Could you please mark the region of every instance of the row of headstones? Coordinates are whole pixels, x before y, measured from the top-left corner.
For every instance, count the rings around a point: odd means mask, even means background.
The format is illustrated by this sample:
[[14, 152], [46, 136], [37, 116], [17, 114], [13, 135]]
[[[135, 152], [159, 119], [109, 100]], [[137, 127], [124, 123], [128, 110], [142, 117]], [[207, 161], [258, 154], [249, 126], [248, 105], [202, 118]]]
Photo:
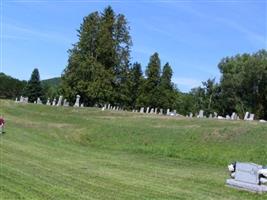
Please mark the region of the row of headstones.
[[20, 96], [20, 97], [19, 101], [17, 97], [15, 100], [15, 102], [18, 103], [28, 103], [28, 97], [26, 97]]
[[[62, 103], [63, 97], [61, 94], [59, 98], [57, 102], [57, 99], [55, 98], [54, 97], [53, 102], [50, 102], [50, 98], [47, 99], [46, 105], [58, 106], [62, 106]], [[74, 106], [75, 107], [84, 107], [84, 105], [82, 104], [80, 104], [80, 95], [76, 95], [76, 100]], [[21, 96], [19, 102], [17, 97], [15, 100], [15, 102], [18, 103], [28, 103], [28, 97], [25, 97]], [[36, 101], [33, 102], [36, 104], [43, 104], [43, 103], [39, 97], [38, 97]], [[64, 99], [63, 104], [63, 106], [68, 107], [69, 105], [69, 101], [68, 103], [67, 99]]]
[[[238, 113], [233, 112], [231, 116], [229, 115], [224, 116], [226, 117], [221, 116], [217, 116], [219, 115], [215, 112], [214, 113], [209, 115], [209, 118], [223, 119], [230, 120], [240, 120], [240, 117], [236, 114]], [[245, 121], [253, 121], [255, 117], [255, 114], [247, 112], [246, 111], [244, 118]], [[202, 110], [200, 110], [198, 114], [194, 115], [198, 118], [206, 118], [206, 116], [204, 116], [204, 111]], [[186, 116], [187, 117], [193, 118], [191, 117], [193, 117], [193, 113], [189, 113], [191, 114]], [[261, 122], [267, 122], [264, 120], [258, 120]]]
[[[139, 109], [141, 110], [133, 109], [132, 112], [136, 112], [150, 114], [159, 114], [163, 115], [164, 112], [163, 109], [154, 108], [146, 107], [148, 108], [142, 107]], [[115, 111], [124, 110], [122, 109], [118, 106], [111, 106], [110, 104], [106, 104], [102, 107], [102, 111], [107, 110], [117, 110]], [[166, 115], [175, 116], [177, 116], [176, 110], [172, 111], [169, 110], [171, 109], [167, 109]]]

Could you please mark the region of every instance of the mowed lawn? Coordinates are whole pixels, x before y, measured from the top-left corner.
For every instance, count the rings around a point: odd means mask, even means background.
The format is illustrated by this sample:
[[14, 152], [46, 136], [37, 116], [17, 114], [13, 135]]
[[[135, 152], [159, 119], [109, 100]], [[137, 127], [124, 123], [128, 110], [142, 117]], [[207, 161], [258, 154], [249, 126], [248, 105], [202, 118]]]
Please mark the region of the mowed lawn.
[[6, 118], [6, 134], [0, 136], [0, 153], [1, 157], [0, 174], [0, 199], [27, 199], [52, 199], [56, 200], [65, 199], [136, 199], [214, 199], [218, 200], [223, 199], [267, 199], [267, 195], [260, 195], [225, 187], [225, 181], [228, 177], [227, 164], [233, 161], [249, 161], [261, 164], [267, 165], [267, 125], [256, 122], [226, 121], [203, 119], [185, 119], [125, 112], [105, 111], [94, 108], [77, 108], [51, 107], [43, 105], [23, 105], [8, 101], [0, 100], [0, 113]]

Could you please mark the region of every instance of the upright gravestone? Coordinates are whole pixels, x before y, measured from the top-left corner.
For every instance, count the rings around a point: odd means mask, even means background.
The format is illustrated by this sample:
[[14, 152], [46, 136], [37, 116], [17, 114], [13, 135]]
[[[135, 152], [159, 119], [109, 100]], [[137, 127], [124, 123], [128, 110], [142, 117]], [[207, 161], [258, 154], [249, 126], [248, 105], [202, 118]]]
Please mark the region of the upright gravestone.
[[150, 114], [154, 114], [154, 108], [152, 108], [151, 107]]
[[163, 109], [161, 107], [160, 111], [160, 115], [163, 115]]
[[212, 119], [213, 118], [211, 112], [209, 115], [209, 119]]
[[57, 106], [61, 106], [62, 104], [63, 96], [61, 94], [57, 103]]
[[232, 118], [228, 115], [227, 114], [225, 118], [228, 120]]
[[42, 102], [38, 96], [37, 100], [37, 104], [42, 104]]
[[193, 118], [193, 114], [194, 113], [190, 112], [189, 117], [192, 118]]
[[146, 111], [147, 115], [149, 113], [149, 109], [151, 108], [147, 107]]
[[80, 107], [80, 95], [76, 95], [76, 100], [74, 106], [75, 107]]
[[84, 107], [84, 106], [83, 102], [80, 107]]
[[15, 102], [18, 103], [18, 98], [16, 96]]
[[255, 114], [254, 116], [254, 114], [250, 113], [249, 118], [246, 120], [253, 121], [254, 119]]
[[56, 106], [56, 98], [54, 98], [52, 104], [52, 106]]
[[158, 114], [158, 108], [155, 108], [155, 114]]
[[50, 105], [50, 98], [48, 98], [46, 104], [46, 105]]
[[20, 96], [20, 102], [19, 100], [20, 103], [24, 103], [24, 99], [23, 96]]
[[67, 99], [64, 99], [63, 102], [63, 106], [66, 107], [67, 105]]
[[232, 164], [228, 166], [228, 168], [231, 174], [231, 178], [227, 179], [226, 183], [228, 186], [236, 188], [260, 193], [267, 192], [267, 186], [263, 184], [265, 184], [267, 180], [265, 176], [266, 174], [267, 169], [264, 169], [263, 166], [252, 163], [245, 163], [237, 162], [234, 164]]
[[237, 119], [237, 115], [234, 111], [231, 116], [231, 120], [236, 120]]
[[174, 116], [176, 116], [177, 112], [175, 109], [173, 112]]
[[23, 99], [24, 103], [28, 103], [28, 99], [30, 98], [26, 97]]
[[205, 111], [201, 110], [199, 112], [198, 118], [203, 118], [204, 116], [204, 112]]
[[144, 113], [144, 107], [141, 107], [140, 109], [140, 113]]
[[244, 118], [244, 120], [247, 120], [249, 116], [249, 112], [246, 112]]
[[212, 113], [214, 114], [214, 118], [217, 118], [218, 117], [218, 113], [216, 112]]
[[110, 109], [111, 105], [109, 104], [108, 103], [108, 108], [106, 109]]
[[167, 110], [166, 114], [169, 115], [170, 115], [170, 109], [167, 109]]

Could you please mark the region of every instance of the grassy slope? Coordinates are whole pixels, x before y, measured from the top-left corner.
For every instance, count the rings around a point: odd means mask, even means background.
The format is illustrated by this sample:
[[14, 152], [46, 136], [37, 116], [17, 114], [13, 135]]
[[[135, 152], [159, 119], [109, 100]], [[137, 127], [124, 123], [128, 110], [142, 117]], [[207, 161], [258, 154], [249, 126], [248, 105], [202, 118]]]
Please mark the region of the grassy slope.
[[232, 189], [225, 187], [225, 181], [228, 176], [226, 168], [226, 164], [234, 160], [251, 161], [267, 165], [267, 125], [254, 122], [235, 122], [227, 121], [178, 119], [150, 116], [133, 113], [121, 112], [112, 112], [86, 108], [82, 109], [48, 107], [40, 105], [21, 105], [6, 101], [0, 101], [0, 114], [4, 114], [7, 120], [7, 134], [0, 136], [1, 161], [0, 180], [0, 199], [119, 199], [266, 199], [267, 195], [258, 195]]

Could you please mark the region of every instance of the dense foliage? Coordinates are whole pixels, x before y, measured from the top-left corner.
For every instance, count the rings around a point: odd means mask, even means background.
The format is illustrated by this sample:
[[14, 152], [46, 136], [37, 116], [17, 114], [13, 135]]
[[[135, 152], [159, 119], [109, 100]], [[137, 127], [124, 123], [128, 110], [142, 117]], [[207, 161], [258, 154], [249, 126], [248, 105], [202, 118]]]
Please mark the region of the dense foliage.
[[29, 98], [29, 102], [33, 102], [37, 100], [38, 97], [42, 98], [44, 97], [43, 88], [41, 84], [39, 72], [37, 68], [35, 68], [32, 73], [31, 77], [26, 86], [24, 90], [24, 96], [27, 96]]
[[166, 66], [162, 78], [161, 73], [160, 59], [157, 53], [153, 54], [147, 67], [146, 74], [147, 78], [143, 77], [140, 63], [130, 64], [130, 50], [132, 43], [127, 22], [124, 15], [120, 14], [116, 15], [111, 7], [107, 7], [102, 13], [94, 12], [85, 17], [78, 31], [79, 40], [69, 52], [69, 56], [68, 65], [65, 70], [62, 77], [62, 87], [64, 95], [71, 100], [74, 100], [76, 94], [81, 95], [81, 100], [87, 105], [91, 105], [109, 103], [126, 108], [137, 108], [141, 106], [146, 106], [163, 107], [167, 107], [173, 104], [173, 97], [164, 100], [162, 95], [173, 96], [173, 88], [171, 82], [172, 71], [169, 65]]
[[0, 73], [0, 98], [5, 99], [11, 99], [19, 96], [22, 95], [23, 88], [25, 87], [26, 83], [26, 81], [21, 81], [19, 80], [6, 75], [4, 73]]

